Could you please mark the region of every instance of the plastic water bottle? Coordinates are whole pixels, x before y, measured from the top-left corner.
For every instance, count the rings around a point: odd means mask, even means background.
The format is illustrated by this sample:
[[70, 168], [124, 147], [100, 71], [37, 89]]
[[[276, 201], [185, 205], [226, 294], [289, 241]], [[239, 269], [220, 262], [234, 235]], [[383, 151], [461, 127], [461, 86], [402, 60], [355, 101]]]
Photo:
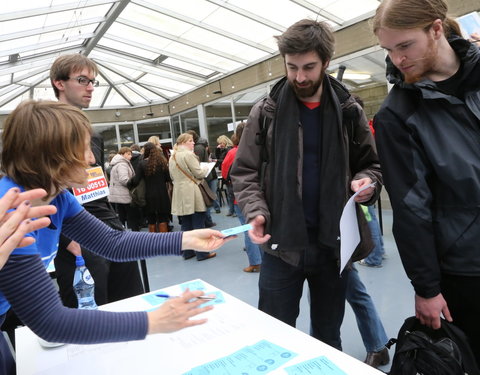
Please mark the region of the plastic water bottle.
[[94, 292], [95, 286], [94, 281], [89, 271], [85, 266], [85, 262], [82, 256], [76, 256], [76, 267], [74, 275], [73, 284], [73, 288], [78, 300], [78, 309], [97, 309], [98, 307], [95, 301], [94, 296]]

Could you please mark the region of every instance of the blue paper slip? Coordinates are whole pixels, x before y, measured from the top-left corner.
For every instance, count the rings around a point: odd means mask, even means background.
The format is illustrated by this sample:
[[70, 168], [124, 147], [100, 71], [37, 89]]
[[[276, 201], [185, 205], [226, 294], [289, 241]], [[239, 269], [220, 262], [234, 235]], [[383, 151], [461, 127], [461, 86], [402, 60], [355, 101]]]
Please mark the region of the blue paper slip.
[[243, 225], [227, 229], [221, 231], [221, 233], [225, 235], [225, 237], [227, 237], [235, 235], [252, 229], [252, 225], [250, 224], [247, 224]]
[[261, 374], [266, 374], [278, 368], [298, 354], [290, 351], [265, 340], [263, 340], [253, 345], [247, 346], [229, 355], [199, 366], [192, 369], [183, 375], [231, 375], [246, 374], [250, 375]]
[[311, 374], [334, 375], [348, 375], [340, 369], [331, 361], [325, 356], [321, 356], [292, 366], [286, 367], [285, 369], [288, 375], [302, 375]]

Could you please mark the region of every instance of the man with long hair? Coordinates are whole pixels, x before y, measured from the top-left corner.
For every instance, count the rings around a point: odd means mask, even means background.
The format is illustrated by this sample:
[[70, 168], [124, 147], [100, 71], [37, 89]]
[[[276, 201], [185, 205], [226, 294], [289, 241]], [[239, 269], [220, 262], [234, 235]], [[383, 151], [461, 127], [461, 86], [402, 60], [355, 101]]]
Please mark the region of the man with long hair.
[[373, 21], [373, 30], [381, 45], [387, 52], [387, 77], [393, 87], [374, 120], [379, 154], [393, 210], [393, 233], [407, 274], [415, 290], [415, 313], [420, 322], [435, 329], [440, 328], [440, 317], [453, 322], [467, 334], [478, 363], [480, 359], [480, 298], [480, 217], [479, 213], [480, 201], [480, 53], [478, 47], [462, 38], [458, 24], [447, 15], [448, 8], [444, 0], [384, 0], [378, 8]]

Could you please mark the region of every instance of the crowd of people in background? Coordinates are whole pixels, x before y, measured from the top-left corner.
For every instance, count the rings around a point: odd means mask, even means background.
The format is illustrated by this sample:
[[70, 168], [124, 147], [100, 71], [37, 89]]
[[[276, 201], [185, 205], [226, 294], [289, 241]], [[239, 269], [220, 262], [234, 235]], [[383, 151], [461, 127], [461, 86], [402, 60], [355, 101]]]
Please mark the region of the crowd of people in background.
[[[72, 285], [75, 256], [83, 255], [96, 283], [95, 296], [99, 305], [144, 292], [136, 260], [161, 255], [177, 255], [202, 261], [217, 257], [215, 250], [229, 240], [215, 229], [212, 213], [221, 213], [222, 191], [226, 189], [226, 215], [252, 227], [243, 237], [249, 264], [243, 272], [259, 272], [259, 309], [295, 327], [304, 285], [308, 280], [311, 336], [342, 350], [341, 332], [346, 300], [352, 305], [367, 352], [366, 363], [376, 368], [390, 362], [384, 327], [352, 261], [339, 273], [340, 235], [339, 220], [348, 197], [357, 192], [359, 228], [370, 226], [376, 245], [363, 235], [354, 255], [365, 246], [370, 246], [360, 265], [380, 268], [385, 254], [374, 207], [385, 179], [393, 209], [395, 238], [402, 262], [415, 290], [415, 313], [421, 324], [438, 330], [442, 317], [457, 324], [468, 336], [476, 360], [480, 363], [479, 322], [480, 303], [476, 297], [480, 289], [479, 222], [480, 155], [478, 149], [480, 58], [477, 33], [471, 41], [461, 38], [458, 24], [448, 16], [444, 0], [383, 0], [373, 19], [373, 32], [387, 53], [387, 77], [394, 86], [373, 121], [377, 139], [375, 143], [360, 98], [351, 95], [344, 85], [326, 72], [335, 50], [334, 34], [328, 23], [302, 19], [276, 38], [287, 74], [274, 85], [268, 96], [255, 104], [246, 123], [238, 123], [232, 136], [220, 135], [214, 147], [192, 129], [179, 135], [170, 153], [163, 149], [159, 136], [151, 136], [143, 146], [133, 145], [111, 151], [105, 163], [103, 139], [95, 133], [82, 109], [89, 106], [98, 73], [97, 64], [80, 54], [60, 56], [52, 66], [50, 79], [58, 102], [25, 101], [7, 118], [2, 136], [2, 173], [0, 191], [0, 323], [17, 317], [46, 340], [70, 343], [93, 343], [144, 339], [147, 334], [172, 331], [206, 322], [188, 319], [209, 309], [198, 302], [202, 292], [186, 292], [154, 311], [134, 313], [84, 312], [77, 310]], [[65, 189], [87, 184], [86, 167], [103, 167], [109, 183], [109, 195], [82, 205]], [[0, 373], [14, 374], [14, 363], [4, 337], [0, 334]], [[54, 257], [60, 297], [54, 289], [44, 268]], [[39, 207], [33, 207], [25, 200], [44, 198]], [[181, 231], [172, 233], [174, 217], [179, 219]], [[208, 190], [218, 194], [209, 202]], [[49, 218], [29, 220], [46, 214]], [[37, 230], [49, 225], [50, 231]], [[138, 233], [146, 226], [149, 233]], [[45, 144], [57, 146], [46, 150]]]

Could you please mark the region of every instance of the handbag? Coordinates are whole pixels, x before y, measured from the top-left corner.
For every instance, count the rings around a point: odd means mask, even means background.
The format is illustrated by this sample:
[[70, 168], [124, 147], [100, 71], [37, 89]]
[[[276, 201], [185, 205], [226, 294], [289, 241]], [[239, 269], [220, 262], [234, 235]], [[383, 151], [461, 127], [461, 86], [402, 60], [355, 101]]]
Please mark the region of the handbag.
[[131, 205], [135, 207], [145, 207], [146, 205], [145, 190], [145, 181], [143, 178], [139, 181], [138, 185], [128, 190], [132, 199]]
[[187, 177], [198, 186], [200, 191], [206, 207], [210, 207], [213, 206], [213, 201], [217, 198], [215, 193], [211, 190], [207, 183], [205, 179], [203, 179], [198, 183], [192, 176], [187, 173], [181, 168], [176, 160], [175, 154], [174, 153], [173, 158], [179, 170]]

